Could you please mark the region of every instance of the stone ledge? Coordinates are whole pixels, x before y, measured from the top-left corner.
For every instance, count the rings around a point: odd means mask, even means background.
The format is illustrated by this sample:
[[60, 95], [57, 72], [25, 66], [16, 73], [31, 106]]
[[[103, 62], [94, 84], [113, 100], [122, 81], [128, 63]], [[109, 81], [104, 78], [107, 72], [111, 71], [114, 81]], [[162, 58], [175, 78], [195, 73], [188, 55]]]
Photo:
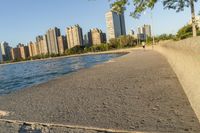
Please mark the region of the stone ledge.
[[[39, 133], [60, 132], [77, 133], [97, 133], [144, 133], [146, 132], [129, 131], [110, 129], [99, 128], [93, 127], [89, 127], [74, 125], [53, 124], [47, 123], [28, 122], [23, 121], [11, 120], [4, 119], [0, 119], [0, 132], [8, 132], [8, 129], [10, 133], [14, 133], [18, 132], [21, 133], [34, 132]], [[6, 128], [7, 127], [9, 128]]]

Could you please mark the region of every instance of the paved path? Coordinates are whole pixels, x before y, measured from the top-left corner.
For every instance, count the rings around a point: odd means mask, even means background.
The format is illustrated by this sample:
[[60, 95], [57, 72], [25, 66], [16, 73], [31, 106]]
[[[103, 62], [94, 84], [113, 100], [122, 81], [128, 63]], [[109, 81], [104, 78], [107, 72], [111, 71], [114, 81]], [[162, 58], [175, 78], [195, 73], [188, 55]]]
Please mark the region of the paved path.
[[134, 52], [104, 64], [98, 65], [89, 69], [83, 69], [78, 72], [73, 73], [43, 84], [8, 95], [0, 98], [0, 110], [12, 112], [9, 117], [2, 117], [5, 119], [10, 119], [26, 121], [49, 123], [66, 124], [88, 126], [103, 128], [111, 128], [123, 130], [157, 132], [200, 132], [200, 125], [176, 76], [165, 58], [158, 53], [150, 50], [149, 51], [135, 50]]

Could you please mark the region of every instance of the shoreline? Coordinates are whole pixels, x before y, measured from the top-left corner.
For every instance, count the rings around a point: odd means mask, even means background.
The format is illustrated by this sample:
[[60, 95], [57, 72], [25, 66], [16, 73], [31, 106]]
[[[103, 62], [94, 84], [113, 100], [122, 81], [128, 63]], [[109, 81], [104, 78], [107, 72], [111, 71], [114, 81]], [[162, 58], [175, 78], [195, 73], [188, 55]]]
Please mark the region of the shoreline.
[[74, 57], [83, 56], [92, 55], [107, 54], [118, 54], [123, 53], [121, 54], [125, 53], [124, 54], [131, 52], [129, 51], [141, 49], [140, 47], [134, 47], [132, 48], [127, 48], [112, 50], [107, 51], [95, 52], [89, 52], [81, 54], [67, 55], [55, 57], [51, 57], [42, 59], [31, 60], [23, 61], [8, 63], [6, 63], [0, 64], [0, 66], [10, 65], [19, 64], [31, 62], [43, 61], [50, 60], [58, 59], [67, 58]]
[[[199, 122], [190, 104], [176, 75], [164, 56], [153, 50], [142, 50], [140, 47], [140, 50], [135, 50], [126, 55], [107, 63], [100, 64], [88, 69], [83, 69], [75, 73], [58, 78], [8, 95], [0, 97], [0, 110], [11, 113], [7, 116], [3, 116], [1, 119], [27, 122], [31, 122], [68, 125], [78, 125], [86, 127], [95, 127], [99, 128], [131, 131], [158, 132], [200, 132], [200, 127]], [[0, 131], [9, 129], [12, 125], [12, 123], [0, 125]], [[62, 128], [56, 127], [55, 131], [71, 130], [71, 128]], [[18, 127], [14, 126], [13, 128], [17, 130], [24, 127], [24, 125], [19, 125]], [[34, 130], [40, 130], [46, 126], [41, 125], [41, 127], [35, 127]], [[130, 49], [126, 51], [131, 51]]]

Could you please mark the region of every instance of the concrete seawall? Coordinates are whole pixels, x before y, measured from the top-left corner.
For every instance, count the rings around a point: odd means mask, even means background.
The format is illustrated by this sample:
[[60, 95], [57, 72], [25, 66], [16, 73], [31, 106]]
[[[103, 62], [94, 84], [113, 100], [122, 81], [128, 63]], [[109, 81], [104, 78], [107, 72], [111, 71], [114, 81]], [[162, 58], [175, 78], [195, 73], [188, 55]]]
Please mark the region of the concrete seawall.
[[156, 46], [155, 50], [159, 52], [165, 56], [168, 60], [178, 77], [191, 104], [200, 122], [200, 37], [194, 37], [196, 38], [191, 38], [184, 40], [176, 42], [172, 41], [169, 41], [163, 42]]

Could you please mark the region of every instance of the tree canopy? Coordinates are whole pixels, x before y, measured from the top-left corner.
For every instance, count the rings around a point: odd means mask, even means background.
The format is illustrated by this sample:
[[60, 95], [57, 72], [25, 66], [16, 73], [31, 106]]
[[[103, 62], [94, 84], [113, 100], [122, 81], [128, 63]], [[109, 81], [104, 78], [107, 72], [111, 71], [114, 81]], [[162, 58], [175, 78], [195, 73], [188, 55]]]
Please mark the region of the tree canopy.
[[[156, 3], [160, 1], [158, 0], [108, 0], [113, 3], [112, 4], [113, 10], [119, 13], [122, 13], [125, 9], [125, 7], [129, 5], [133, 5], [133, 11], [129, 14], [135, 18], [138, 18], [141, 14], [141, 13], [147, 9], [153, 9]], [[194, 2], [196, 2], [199, 0], [162, 0], [163, 5], [164, 9], [173, 9], [177, 12], [183, 11], [185, 8], [186, 7], [190, 7], [191, 9], [192, 22], [193, 36], [196, 36], [195, 15], [194, 6]]]
[[[133, 5], [133, 11], [131, 12], [131, 16], [136, 17], [138, 17], [141, 13], [147, 9], [153, 9], [156, 3], [160, 1], [158, 0], [108, 0], [112, 3], [113, 9], [113, 10], [118, 12], [120, 13], [124, 10], [126, 6]], [[161, 1], [163, 4], [164, 9], [173, 9], [177, 11], [175, 12], [183, 11], [185, 7], [190, 7], [191, 3], [191, 0], [165, 0]], [[196, 2], [199, 0], [193, 0], [192, 1]]]

